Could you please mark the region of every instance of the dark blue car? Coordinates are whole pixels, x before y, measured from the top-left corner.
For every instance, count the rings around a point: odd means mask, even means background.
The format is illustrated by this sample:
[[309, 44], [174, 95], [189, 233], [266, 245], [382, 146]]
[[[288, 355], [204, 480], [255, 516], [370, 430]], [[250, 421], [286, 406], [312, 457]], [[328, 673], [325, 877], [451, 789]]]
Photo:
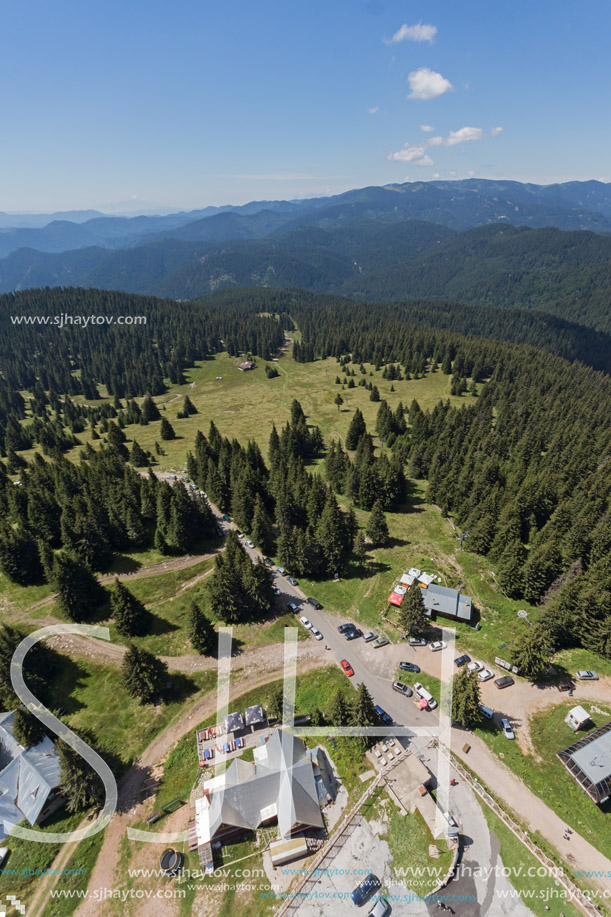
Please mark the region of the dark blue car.
[[374, 874], [369, 874], [359, 884], [352, 893], [352, 899], [354, 904], [358, 906], [362, 906], [370, 899], [373, 894], [381, 888], [381, 883], [378, 877]]
[[375, 709], [378, 715], [384, 724], [388, 726], [392, 725], [392, 719], [388, 713], [382, 708], [378, 705], [375, 705]]

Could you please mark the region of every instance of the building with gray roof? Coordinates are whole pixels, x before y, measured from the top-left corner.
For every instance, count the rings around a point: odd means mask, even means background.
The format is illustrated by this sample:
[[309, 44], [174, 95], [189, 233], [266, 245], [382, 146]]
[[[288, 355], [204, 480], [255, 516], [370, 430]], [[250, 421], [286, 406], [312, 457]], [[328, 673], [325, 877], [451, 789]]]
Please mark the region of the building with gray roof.
[[53, 742], [47, 736], [37, 745], [27, 749], [18, 743], [13, 734], [13, 721], [15, 711], [0, 713], [0, 840], [8, 835], [11, 825], [21, 823], [25, 818], [32, 826], [41, 822], [62, 802], [58, 790], [60, 779], [60, 766], [56, 748]]
[[297, 831], [307, 828], [319, 829], [324, 827], [320, 804], [328, 796], [323, 784], [323, 774], [327, 777], [325, 764], [321, 759], [322, 749], [317, 749], [313, 760], [309, 755], [303, 741], [286, 731], [277, 730], [267, 741], [254, 749], [254, 762], [235, 759], [224, 773], [210, 779], [203, 784], [203, 796], [197, 800], [195, 824], [198, 846], [204, 846], [219, 838], [226, 839], [244, 830], [252, 830], [277, 821], [280, 837], [289, 837]]
[[467, 622], [471, 621], [472, 611], [472, 600], [470, 596], [462, 595], [457, 590], [431, 583], [427, 588], [420, 587], [427, 615], [439, 615]]
[[611, 721], [606, 724], [594, 730], [568, 747], [558, 752], [557, 756], [571, 774], [594, 801], [598, 804], [606, 802], [611, 794]]

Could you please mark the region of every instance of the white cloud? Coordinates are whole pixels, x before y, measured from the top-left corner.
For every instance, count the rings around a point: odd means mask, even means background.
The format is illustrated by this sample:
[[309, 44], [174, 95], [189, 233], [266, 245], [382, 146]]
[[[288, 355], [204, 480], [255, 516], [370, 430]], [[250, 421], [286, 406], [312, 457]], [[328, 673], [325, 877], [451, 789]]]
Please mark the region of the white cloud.
[[435, 130], [434, 126], [433, 126], [426, 124], [422, 124], [418, 126], [422, 132], [429, 133], [433, 133]]
[[432, 176], [433, 179], [439, 179], [440, 177], [440, 173], [438, 172], [434, 172]]
[[473, 177], [475, 174], [475, 172], [473, 170], [469, 170], [468, 175], [469, 177]]
[[370, 115], [372, 115], [376, 114], [379, 110], [379, 106], [374, 106], [367, 109], [367, 110]]
[[[434, 164], [427, 152], [430, 148], [443, 146], [452, 147], [467, 142], [478, 141], [486, 137], [496, 136], [504, 130], [499, 127], [486, 131], [480, 128], [466, 126], [455, 131], [450, 131], [447, 137], [435, 136], [425, 139], [416, 144], [405, 143], [402, 149], [387, 156], [389, 160], [413, 163], [415, 165], [430, 166]], [[470, 152], [466, 149], [462, 149], [457, 152], [464, 153]]]
[[405, 144], [403, 148], [397, 152], [389, 154], [388, 159], [396, 161], [407, 162], [415, 162], [423, 157], [426, 152], [426, 144], [414, 145]]
[[449, 174], [451, 177], [455, 177], [457, 174], [456, 170], [450, 170]]
[[437, 26], [420, 23], [410, 26], [403, 24], [397, 32], [392, 37], [388, 43], [397, 43], [406, 40], [417, 42], [428, 42], [432, 44], [437, 33]]
[[464, 127], [456, 131], [451, 131], [445, 141], [446, 145], [452, 146], [469, 141], [479, 141], [484, 135], [482, 128], [468, 127]]
[[453, 88], [451, 83], [439, 73], [424, 67], [412, 72], [408, 75], [408, 80], [411, 90], [408, 99], [429, 100], [444, 94]]

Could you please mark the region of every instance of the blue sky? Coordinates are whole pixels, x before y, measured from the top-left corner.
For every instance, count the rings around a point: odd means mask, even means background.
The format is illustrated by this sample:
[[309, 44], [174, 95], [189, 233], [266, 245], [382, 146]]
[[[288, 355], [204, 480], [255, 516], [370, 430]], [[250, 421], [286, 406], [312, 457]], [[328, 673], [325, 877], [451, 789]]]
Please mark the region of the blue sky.
[[611, 6], [606, 2], [563, 0], [450, 0], [422, 2], [403, 0], [214, 0], [122, 0], [4, 0], [0, 8], [0, 176], [0, 210], [23, 211], [96, 207], [110, 211], [166, 207], [179, 208], [335, 193], [369, 184], [470, 176], [548, 182], [592, 178], [611, 180], [611, 85], [608, 46]]

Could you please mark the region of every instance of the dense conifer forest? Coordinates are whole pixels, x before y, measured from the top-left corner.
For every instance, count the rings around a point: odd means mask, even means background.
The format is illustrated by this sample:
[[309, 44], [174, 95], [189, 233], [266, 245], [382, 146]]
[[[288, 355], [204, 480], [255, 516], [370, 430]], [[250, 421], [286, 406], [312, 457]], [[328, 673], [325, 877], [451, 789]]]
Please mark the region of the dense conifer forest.
[[[605, 374], [537, 347], [486, 337], [483, 319], [478, 334], [464, 335], [466, 316], [445, 307], [446, 324], [423, 303], [366, 305], [335, 297], [260, 289], [224, 293], [198, 303], [170, 303], [95, 291], [36, 291], [2, 298], [1, 311], [6, 334], [0, 352], [1, 487], [0, 565], [10, 579], [23, 584], [46, 580], [57, 586], [66, 615], [102, 600], [92, 585], [91, 572], [107, 568], [116, 552], [153, 544], [162, 552], [183, 553], [213, 528], [207, 503], [142, 471], [155, 459], [134, 442], [128, 450], [122, 428], [127, 423], [159, 423], [160, 416], [152, 396], [183, 377], [184, 369], [220, 350], [268, 358], [283, 344], [285, 330], [299, 329], [292, 356], [301, 363], [335, 357], [339, 383], [367, 386], [372, 401], [380, 401], [375, 431], [355, 411], [346, 442], [327, 441], [294, 401], [288, 425], [271, 431], [267, 461], [254, 443], [224, 439], [213, 424], [193, 442], [187, 468], [195, 482], [258, 543], [296, 573], [327, 577], [342, 571], [355, 547], [357, 527], [351, 506], [377, 512], [409, 505], [409, 478], [428, 479], [428, 497], [466, 533], [465, 548], [491, 557], [504, 593], [543, 607], [539, 623], [557, 644], [583, 644], [608, 654], [611, 650], [611, 475], [611, 380]], [[388, 381], [437, 373], [449, 375], [452, 393], [465, 399], [459, 408], [445, 401], [424, 412], [416, 401], [391, 411], [361, 364], [373, 364]], [[7, 311], [20, 314], [146, 314], [147, 325], [64, 328], [9, 324]], [[102, 441], [99, 449], [88, 445], [76, 464], [63, 457], [87, 424]], [[39, 451], [27, 464], [21, 453], [35, 445]], [[323, 475], [308, 465], [324, 456]], [[193, 413], [186, 398], [183, 412]]]

